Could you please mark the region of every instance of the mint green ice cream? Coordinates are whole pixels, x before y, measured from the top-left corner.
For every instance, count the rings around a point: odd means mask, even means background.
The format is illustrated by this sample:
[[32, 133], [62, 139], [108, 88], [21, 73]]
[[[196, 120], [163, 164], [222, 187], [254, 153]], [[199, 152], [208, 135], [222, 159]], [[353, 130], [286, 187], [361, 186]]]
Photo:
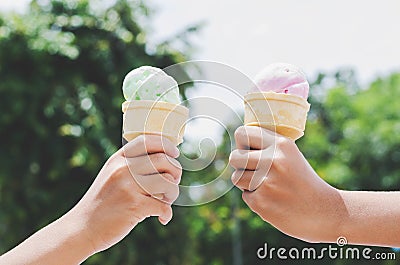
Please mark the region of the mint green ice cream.
[[122, 88], [124, 96], [127, 101], [140, 100], [144, 100], [163, 101], [175, 104], [180, 104], [181, 102], [179, 96], [179, 90], [177, 82], [170, 76], [160, 69], [155, 67], [147, 66], [142, 66], [131, 71], [127, 74], [123, 82], [123, 86]]

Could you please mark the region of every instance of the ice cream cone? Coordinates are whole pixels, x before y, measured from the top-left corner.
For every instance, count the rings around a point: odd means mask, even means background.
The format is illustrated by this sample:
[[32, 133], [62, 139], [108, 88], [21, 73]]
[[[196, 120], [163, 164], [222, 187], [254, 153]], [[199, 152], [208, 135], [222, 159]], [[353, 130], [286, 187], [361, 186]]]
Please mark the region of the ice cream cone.
[[245, 103], [244, 124], [250, 126], [259, 126], [274, 131], [295, 141], [304, 135], [304, 133], [307, 116], [310, 106], [306, 99], [295, 95], [281, 93], [269, 92], [255, 92], [245, 95], [244, 99]]
[[123, 118], [123, 137], [128, 141], [130, 141], [142, 134], [162, 135], [172, 141], [176, 146], [183, 142], [183, 136], [186, 122], [190, 111], [185, 107], [181, 105], [161, 101], [145, 100], [135, 100], [133, 101], [127, 101], [122, 104]]

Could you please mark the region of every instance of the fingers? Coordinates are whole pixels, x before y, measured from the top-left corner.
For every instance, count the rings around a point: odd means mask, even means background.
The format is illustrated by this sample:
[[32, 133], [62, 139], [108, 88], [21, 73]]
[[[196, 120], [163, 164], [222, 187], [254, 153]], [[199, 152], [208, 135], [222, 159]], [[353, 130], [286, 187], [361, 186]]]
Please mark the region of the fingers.
[[268, 173], [272, 165], [273, 159], [273, 154], [274, 150], [271, 148], [260, 150], [239, 150], [237, 149], [232, 152], [230, 156], [229, 162], [232, 167], [236, 169], [231, 178], [233, 184], [237, 186], [239, 189], [253, 191], [261, 184]]
[[262, 170], [254, 170], [256, 171], [248, 170], [236, 170], [232, 175], [231, 179], [233, 184], [243, 191], [253, 191], [255, 190], [263, 183], [267, 176], [267, 173]]
[[254, 149], [264, 149], [270, 146], [273, 146], [275, 142], [276, 134], [273, 132], [257, 126], [240, 126], [235, 132], [235, 139], [237, 148], [245, 150]]
[[240, 169], [255, 170], [259, 169], [261, 167], [265, 168], [266, 167], [270, 167], [272, 163], [273, 154], [274, 150], [270, 148], [262, 150], [241, 150], [237, 149], [232, 152], [229, 158], [229, 162], [232, 167], [236, 169]]
[[246, 191], [252, 191], [258, 188], [264, 181], [272, 165], [274, 154], [276, 138], [277, 137], [275, 133], [256, 126], [240, 126], [235, 132], [235, 136], [236, 144], [238, 149], [234, 150], [230, 155], [229, 162], [232, 167], [236, 169], [231, 178], [234, 185], [235, 185], [240, 189]]
[[263, 220], [268, 222], [271, 216], [268, 215], [268, 213], [272, 213], [274, 207], [272, 206], [275, 204], [275, 200], [270, 196], [270, 190], [267, 189], [268, 185], [261, 185], [260, 188], [252, 192], [250, 191], [244, 191], [242, 194], [242, 198], [244, 202], [248, 205], [251, 210], [260, 216]]
[[258, 209], [255, 208], [257, 208], [255, 202], [254, 204], [255, 199], [254, 201], [255, 192], [245, 191], [242, 194], [242, 198], [243, 200], [254, 212], [259, 213]]
[[172, 176], [172, 179], [169, 180], [173, 182], [179, 183], [182, 173], [182, 169], [180, 164], [178, 161], [163, 153], [157, 153], [153, 154], [137, 157], [133, 158], [126, 158], [130, 169], [134, 174], [131, 175], [149, 175], [159, 173], [168, 173], [169, 176]]
[[142, 135], [137, 137], [122, 147], [122, 152], [125, 157], [136, 157], [154, 153], [164, 153], [169, 156], [175, 158], [179, 156], [179, 150], [171, 141], [166, 138], [156, 135]]
[[[142, 204], [145, 207], [141, 207], [142, 211], [141, 216], [147, 217], [154, 216], [158, 216], [158, 219], [161, 224], [166, 225], [171, 220], [173, 216], [173, 212], [171, 207], [172, 206], [155, 198], [144, 197], [142, 203]], [[141, 221], [145, 218], [140, 218], [139, 222], [140, 221]]]
[[[166, 225], [170, 222], [173, 216], [173, 212], [171, 206], [164, 204], [165, 211], [164, 209], [160, 215], [159, 215], [158, 219], [161, 224]], [[158, 202], [161, 203], [163, 202]]]
[[[137, 184], [142, 190], [144, 195], [150, 195], [156, 197], [161, 200], [171, 205], [177, 198], [179, 194], [179, 187], [177, 183], [172, 182], [168, 179], [169, 177], [162, 174], [155, 174], [151, 175], [141, 175], [133, 176]], [[163, 197], [159, 197], [162, 193]]]

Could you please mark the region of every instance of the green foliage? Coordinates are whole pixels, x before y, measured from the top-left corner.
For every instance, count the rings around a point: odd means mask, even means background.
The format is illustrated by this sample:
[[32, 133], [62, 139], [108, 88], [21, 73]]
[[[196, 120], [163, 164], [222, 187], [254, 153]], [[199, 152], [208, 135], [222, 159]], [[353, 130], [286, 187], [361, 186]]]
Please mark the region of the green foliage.
[[[152, 11], [140, 1], [126, 0], [109, 1], [69, 0], [54, 0], [49, 3], [33, 0], [27, 15], [5, 14], [0, 16], [0, 253], [7, 250], [72, 207], [88, 188], [103, 163], [121, 144], [121, 127], [122, 79], [130, 69], [143, 65], [163, 67], [186, 60], [191, 46], [186, 35], [195, 29], [191, 28], [174, 38], [151, 48], [146, 39], [146, 24]], [[358, 88], [354, 72], [345, 68], [332, 75], [321, 73], [312, 85], [310, 101], [312, 105], [305, 136], [298, 141], [300, 148], [320, 176], [332, 184], [342, 189], [398, 190], [400, 186], [400, 171], [397, 165], [400, 159], [400, 104], [397, 100], [400, 95], [400, 75], [396, 74], [377, 80], [365, 89]], [[147, 220], [134, 229], [131, 235], [115, 246], [90, 258], [85, 264], [248, 264], [268, 263], [257, 259], [256, 252], [265, 242], [274, 247], [310, 246], [302, 242], [284, 235], [252, 213], [241, 199], [241, 194], [236, 188], [217, 200], [199, 207], [174, 207], [174, 220], [165, 228], [154, 219]], [[229, 138], [226, 134], [217, 151], [218, 166], [214, 163], [200, 172], [184, 172], [183, 182], [188, 185], [213, 179], [222, 172], [221, 165], [226, 165], [231, 148]], [[354, 264], [354, 260], [328, 261], [333, 264]], [[310, 260], [301, 260], [295, 264], [311, 264]], [[229, 128], [231, 134], [238, 125], [233, 123]], [[228, 181], [230, 173], [228, 169], [223, 177]], [[180, 87], [184, 98], [185, 87]], [[177, 51], [176, 46], [185, 48]]]
[[312, 114], [313, 119], [309, 119], [306, 136], [299, 142], [302, 149], [320, 175], [331, 183], [345, 189], [368, 190], [398, 190], [400, 186], [400, 170], [397, 165], [399, 159], [400, 137], [398, 133], [400, 126], [400, 115], [398, 111], [400, 104], [397, 99], [400, 95], [400, 74], [394, 74], [384, 79], [379, 79], [372, 83], [367, 89], [353, 91], [342, 85], [331, 89], [319, 103], [324, 108], [319, 108], [316, 113]]
[[[105, 160], [121, 146], [121, 105], [123, 101], [121, 87], [123, 78], [128, 71], [139, 66], [148, 64], [164, 68], [187, 58], [171, 46], [155, 53], [148, 53], [144, 28], [137, 21], [147, 22], [146, 18], [151, 11], [140, 1], [117, 0], [112, 6], [107, 6], [99, 1], [77, 0], [61, 1], [55, 0], [48, 3], [33, 0], [27, 15], [5, 14], [0, 17], [0, 142], [1, 149], [0, 170], [0, 252], [7, 250], [72, 207], [88, 188]], [[86, 264], [126, 264], [136, 259], [135, 245], [142, 245], [143, 237], [136, 242], [129, 238], [105, 255], [100, 254]], [[154, 234], [152, 245], [156, 240]], [[137, 228], [142, 231], [148, 228]]]

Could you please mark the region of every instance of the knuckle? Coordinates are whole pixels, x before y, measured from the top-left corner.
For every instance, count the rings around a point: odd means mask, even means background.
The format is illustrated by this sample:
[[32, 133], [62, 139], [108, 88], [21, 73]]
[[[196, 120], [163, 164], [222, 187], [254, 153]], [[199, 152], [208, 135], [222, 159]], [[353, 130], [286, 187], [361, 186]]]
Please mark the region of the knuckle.
[[146, 139], [145, 135], [140, 135], [138, 136], [133, 140], [136, 141], [137, 144], [139, 144], [139, 146], [145, 146], [146, 140]]
[[178, 169], [182, 169], [182, 167], [179, 161], [175, 159], [170, 157], [167, 155], [165, 155], [165, 159], [167, 160], [168, 164], [168, 166], [170, 166], [176, 170]]
[[262, 166], [263, 166], [262, 153], [260, 152], [254, 152], [250, 154], [249, 154], [246, 156], [244, 156], [242, 161], [243, 167], [249, 170], [255, 170]]
[[141, 135], [139, 136], [143, 138], [142, 139], [140, 143], [140, 145], [141, 147], [142, 145], [146, 152], [150, 149], [155, 145], [159, 144], [159, 137], [158, 137], [154, 135]]
[[168, 173], [162, 173], [161, 176], [162, 174], [163, 178], [170, 182], [175, 183], [176, 183], [176, 179], [172, 174]]
[[163, 153], [156, 153], [151, 155], [152, 157], [152, 162], [156, 164], [160, 164], [165, 162], [167, 159], [165, 154]]
[[179, 162], [179, 161], [166, 155], [165, 156], [166, 161], [165, 165], [165, 169], [171, 173], [175, 175], [180, 176], [182, 173], [182, 166]]
[[166, 161], [167, 160], [165, 164], [165, 171], [166, 171], [172, 175], [176, 179], [181, 177], [182, 173], [182, 168], [179, 162], [178, 161], [167, 156], [165, 156]]
[[241, 126], [239, 126], [235, 131], [235, 136], [240, 136], [244, 134], [246, 129], [245, 128], [243, 125]]
[[177, 185], [173, 185], [172, 189], [171, 187], [171, 192], [168, 197], [169, 202], [173, 203], [179, 196], [179, 186]]
[[120, 191], [121, 196], [125, 196], [131, 194], [133, 186], [131, 185], [132, 183], [131, 174], [127, 166], [121, 166], [113, 169], [112, 173], [109, 176], [106, 182], [105, 181], [105, 186], [106, 186], [112, 190], [115, 190], [115, 188]]
[[271, 163], [267, 163], [262, 165], [257, 169], [257, 176], [260, 177], [264, 177], [268, 176], [269, 173], [272, 166]]
[[231, 176], [231, 180], [234, 185], [236, 185], [240, 178], [241, 178], [242, 174], [242, 172], [238, 170], [235, 170]]
[[243, 138], [247, 138], [247, 134], [246, 130], [244, 126], [241, 126], [237, 128], [234, 134], [235, 139], [238, 141], [243, 140]]
[[233, 166], [236, 162], [237, 164], [237, 162], [239, 155], [239, 151], [236, 149], [232, 151], [229, 157], [229, 163]]
[[114, 180], [118, 180], [125, 177], [128, 174], [130, 174], [130, 169], [127, 164], [122, 163], [120, 164], [115, 166], [113, 170], [113, 172], [110, 177], [110, 179]]
[[143, 135], [144, 137], [144, 142], [146, 146], [155, 145], [163, 145], [163, 140], [162, 136], [158, 135], [154, 135], [148, 134], [147, 135]]
[[133, 187], [135, 186], [126, 184], [125, 185], [121, 185], [119, 186], [119, 190], [121, 194], [121, 195], [125, 197], [127, 201], [130, 201], [135, 198], [135, 193], [133, 192], [134, 188]]
[[166, 157], [165, 156], [166, 161], [165, 162], [165, 166], [163, 169], [159, 169], [165, 171], [171, 175], [175, 178], [180, 178], [182, 174], [182, 168], [180, 164], [177, 160]]
[[286, 137], [280, 136], [278, 137], [276, 137], [276, 147], [281, 150], [287, 150], [293, 143], [293, 141]]
[[278, 157], [275, 157], [272, 163], [272, 165], [276, 170], [282, 174], [285, 174], [289, 165], [287, 160], [286, 158], [281, 156], [276, 156]]
[[263, 128], [258, 126], [252, 126], [248, 129], [251, 130], [247, 132], [248, 136], [249, 134], [250, 136], [260, 140], [261, 139], [264, 137], [264, 133], [266, 129]]
[[179, 190], [179, 186], [178, 185], [174, 185], [175, 193], [174, 192], [175, 196], [173, 197], [173, 201], [175, 201], [178, 197], [180, 193]]
[[180, 180], [181, 177], [183, 172], [182, 167], [177, 168], [175, 169], [176, 173], [173, 175], [175, 178]]
[[259, 159], [257, 162], [257, 168], [260, 169], [269, 169], [271, 167], [272, 161], [271, 155], [266, 151], [264, 151], [260, 154]]
[[256, 151], [253, 152], [249, 154], [245, 157], [244, 156], [244, 161], [248, 163], [247, 164], [251, 163], [254, 164], [258, 164], [262, 162], [263, 162], [262, 152]]

